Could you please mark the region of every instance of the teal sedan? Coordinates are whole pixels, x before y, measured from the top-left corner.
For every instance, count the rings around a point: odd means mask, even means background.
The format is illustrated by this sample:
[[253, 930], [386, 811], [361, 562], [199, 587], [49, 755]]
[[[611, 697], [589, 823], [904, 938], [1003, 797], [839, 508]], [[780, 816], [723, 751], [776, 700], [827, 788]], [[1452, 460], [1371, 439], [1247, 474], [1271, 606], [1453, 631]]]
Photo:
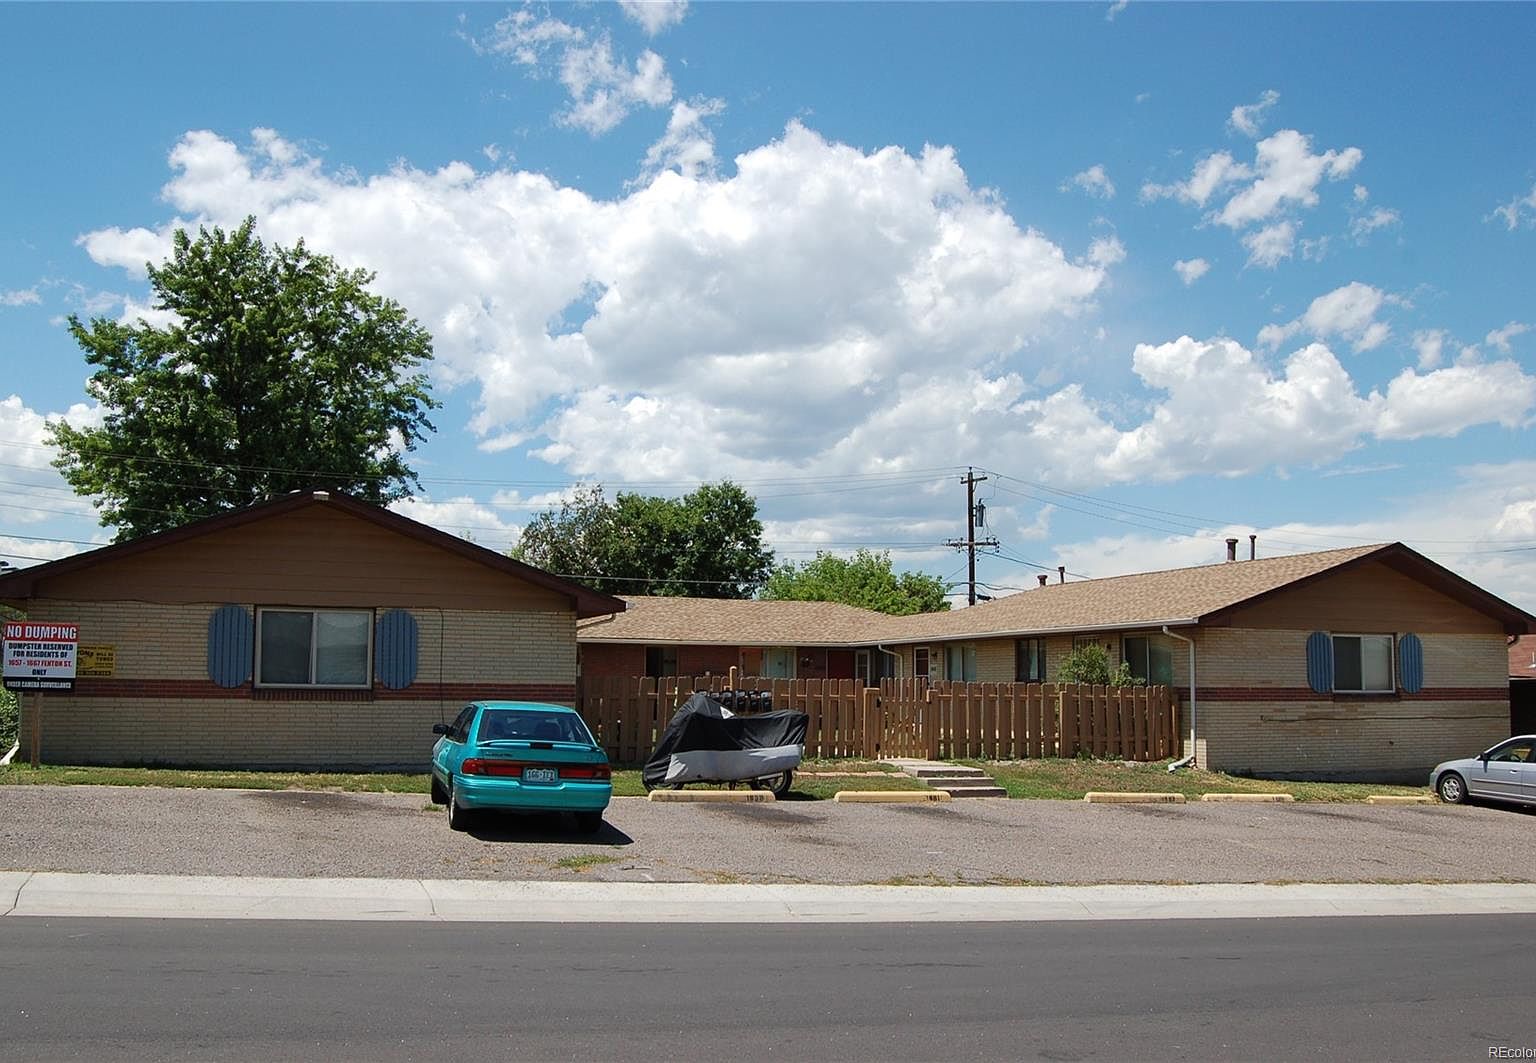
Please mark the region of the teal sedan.
[[469, 814], [482, 810], [573, 813], [579, 830], [593, 834], [601, 827], [603, 811], [612, 798], [611, 770], [607, 757], [577, 713], [568, 707], [543, 703], [486, 701], [467, 705], [451, 724], [434, 724], [433, 733], [441, 736], [433, 748], [431, 766], [431, 800], [448, 806], [450, 828], [465, 830]]

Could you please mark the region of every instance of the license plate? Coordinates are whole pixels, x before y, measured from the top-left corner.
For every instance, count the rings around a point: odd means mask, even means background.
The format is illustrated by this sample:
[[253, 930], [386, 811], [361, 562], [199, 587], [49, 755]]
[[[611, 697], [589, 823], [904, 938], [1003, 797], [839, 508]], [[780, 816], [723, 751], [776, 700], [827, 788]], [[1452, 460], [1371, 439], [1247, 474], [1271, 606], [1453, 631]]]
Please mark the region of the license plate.
[[549, 767], [526, 767], [523, 772], [523, 782], [528, 783], [550, 784], [558, 782], [558, 769]]

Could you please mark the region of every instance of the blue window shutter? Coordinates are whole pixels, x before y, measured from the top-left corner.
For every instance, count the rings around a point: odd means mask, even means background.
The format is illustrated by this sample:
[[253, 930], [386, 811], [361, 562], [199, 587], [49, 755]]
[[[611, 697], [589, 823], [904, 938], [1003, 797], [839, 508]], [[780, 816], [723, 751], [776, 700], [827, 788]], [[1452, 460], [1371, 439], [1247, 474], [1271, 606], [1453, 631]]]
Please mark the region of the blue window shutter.
[[1319, 693], [1330, 693], [1333, 688], [1334, 664], [1332, 639], [1328, 633], [1319, 631], [1311, 634], [1306, 643], [1308, 681], [1312, 690]]
[[414, 683], [418, 668], [418, 626], [414, 617], [405, 609], [394, 609], [384, 612], [377, 620], [375, 638], [375, 672], [380, 682], [388, 689], [404, 689]]
[[207, 667], [209, 678], [221, 688], [234, 688], [242, 686], [251, 676], [254, 644], [254, 627], [251, 615], [246, 609], [238, 605], [230, 604], [221, 607], [213, 612], [208, 622]]
[[1399, 642], [1399, 666], [1401, 687], [1405, 693], [1416, 694], [1423, 689], [1423, 650], [1421, 641], [1417, 635], [1409, 633], [1402, 636]]

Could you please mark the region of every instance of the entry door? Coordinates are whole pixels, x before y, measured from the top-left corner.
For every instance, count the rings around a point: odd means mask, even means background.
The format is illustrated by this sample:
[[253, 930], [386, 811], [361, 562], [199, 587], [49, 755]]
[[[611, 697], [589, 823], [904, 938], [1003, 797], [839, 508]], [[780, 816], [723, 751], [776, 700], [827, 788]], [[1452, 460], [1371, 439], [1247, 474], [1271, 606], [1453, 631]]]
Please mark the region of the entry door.
[[765, 648], [763, 658], [763, 676], [770, 678], [794, 678], [795, 672], [795, 652], [793, 648], [780, 648]]

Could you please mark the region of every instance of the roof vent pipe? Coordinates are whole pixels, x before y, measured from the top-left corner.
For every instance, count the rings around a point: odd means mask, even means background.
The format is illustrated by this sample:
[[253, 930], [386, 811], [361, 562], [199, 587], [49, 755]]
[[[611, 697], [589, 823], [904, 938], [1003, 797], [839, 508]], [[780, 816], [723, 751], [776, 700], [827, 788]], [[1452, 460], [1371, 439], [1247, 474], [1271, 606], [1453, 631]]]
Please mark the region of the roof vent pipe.
[[1226, 539], [1227, 551], [1226, 561], [1231, 562], [1236, 562], [1236, 549], [1239, 540], [1233, 536]]
[[1250, 560], [1256, 559], [1256, 534], [1249, 534], [1250, 548]]
[[1048, 575], [1042, 573], [1037, 576], [1040, 588], [1046, 587], [1048, 580]]
[[1065, 580], [1065, 566], [1063, 565], [1058, 567], [1059, 582], [1064, 584]]

